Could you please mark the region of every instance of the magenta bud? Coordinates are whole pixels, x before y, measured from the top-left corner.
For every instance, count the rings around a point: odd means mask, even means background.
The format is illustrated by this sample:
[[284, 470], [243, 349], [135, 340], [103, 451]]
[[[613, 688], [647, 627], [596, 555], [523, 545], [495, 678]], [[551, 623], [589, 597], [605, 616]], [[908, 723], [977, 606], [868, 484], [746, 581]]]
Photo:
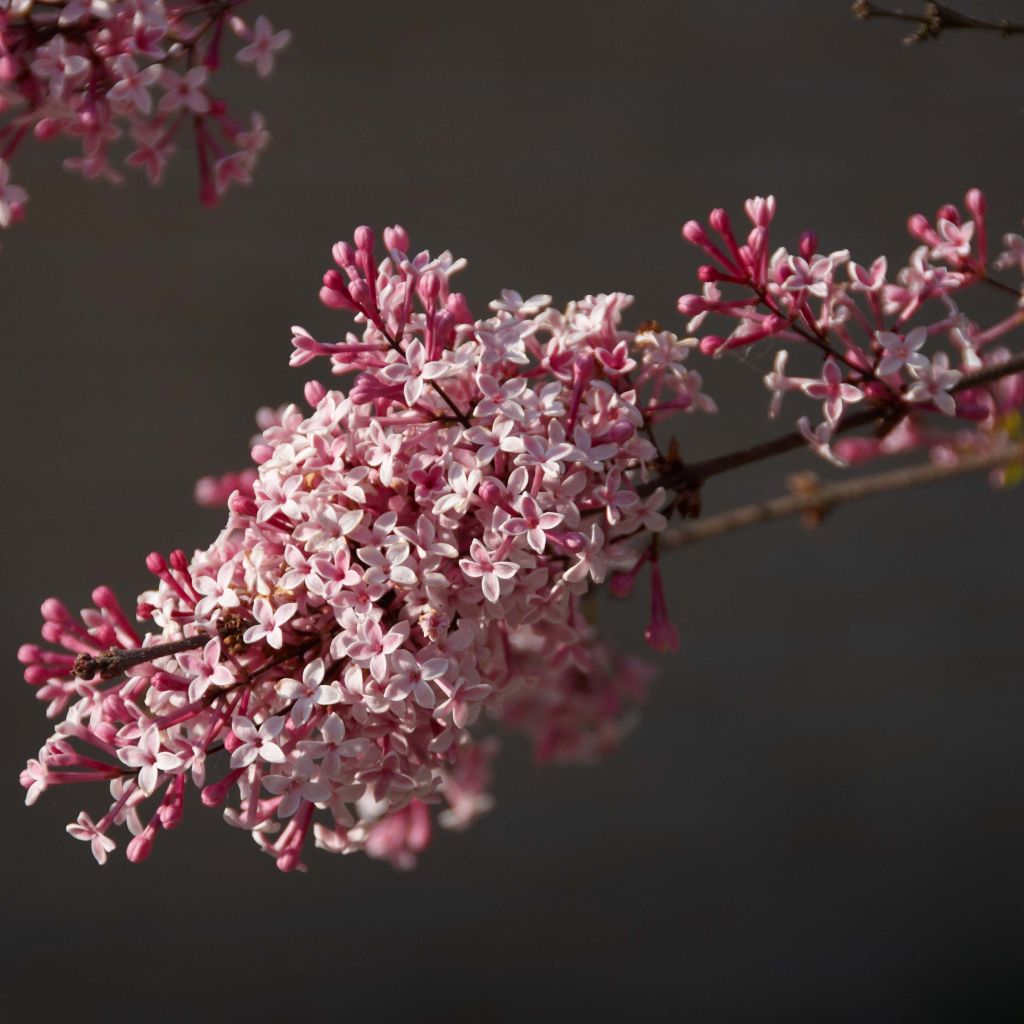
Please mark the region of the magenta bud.
[[52, 597], [44, 600], [41, 606], [41, 612], [44, 619], [48, 621], [57, 622], [61, 622], [67, 620], [70, 616], [65, 605], [58, 599]]
[[421, 276], [417, 284], [417, 291], [420, 297], [426, 305], [431, 306], [435, 303], [441, 291], [441, 282], [440, 275], [434, 271], [429, 271]]
[[133, 863], [140, 863], [147, 859], [151, 852], [155, 835], [155, 829], [148, 825], [145, 830], [129, 842], [126, 848], [126, 858]]
[[683, 314], [687, 316], [693, 316], [706, 311], [707, 307], [706, 300], [701, 296], [691, 294], [681, 296], [678, 301], [677, 306], [678, 310]]
[[370, 227], [364, 225], [356, 228], [354, 234], [354, 239], [357, 249], [363, 252], [370, 253], [373, 251], [375, 240], [375, 235], [373, 231]]
[[61, 130], [61, 125], [59, 119], [46, 117], [38, 121], [34, 127], [33, 132], [36, 138], [41, 141], [48, 141], [58, 136]]
[[719, 336], [709, 335], [701, 339], [699, 345], [700, 351], [707, 356], [714, 356], [720, 353], [727, 343], [726, 339]]
[[636, 429], [633, 423], [625, 419], [620, 419], [610, 426], [609, 429], [594, 438], [595, 442], [601, 444], [622, 444], [629, 440], [635, 433]]
[[504, 504], [505, 493], [504, 490], [498, 482], [492, 479], [486, 479], [478, 486], [478, 494], [482, 502], [486, 505], [491, 505], [500, 506]]
[[23, 664], [28, 665], [33, 664], [39, 660], [41, 651], [37, 644], [22, 644], [19, 648], [16, 656], [18, 661]]
[[629, 597], [633, 590], [635, 582], [635, 575], [633, 572], [615, 573], [611, 578], [609, 586], [611, 593], [615, 596], [621, 598]]
[[930, 225], [925, 215], [919, 214], [913, 214], [908, 218], [907, 225], [908, 232], [915, 237], [923, 239], [931, 234]]
[[167, 571], [167, 564], [161, 553], [153, 551], [146, 558], [147, 569], [153, 574], [158, 576]]
[[155, 611], [155, 606], [148, 602], [139, 602], [136, 607], [136, 616], [139, 620], [146, 621], [151, 619]]
[[272, 446], [264, 444], [255, 444], [250, 453], [253, 460], [257, 465], [261, 465], [270, 459], [273, 454], [273, 450]]
[[694, 245], [701, 246], [706, 245], [708, 241], [707, 236], [701, 224], [695, 220], [690, 220], [683, 225], [681, 231], [682, 236], [685, 240]]
[[178, 572], [185, 572], [188, 568], [188, 559], [183, 550], [179, 549], [175, 549], [169, 555], [171, 568]]
[[874, 458], [878, 455], [880, 447], [879, 439], [867, 437], [850, 437], [836, 440], [833, 444], [834, 452], [851, 465], [861, 464]]
[[806, 231], [801, 234], [799, 242], [799, 251], [801, 256], [806, 260], [810, 261], [816, 253], [818, 240], [815, 232], [811, 231]]
[[308, 403], [311, 407], [316, 408], [326, 395], [327, 391], [326, 387], [318, 381], [308, 381], [304, 386], [304, 395]]
[[408, 253], [410, 242], [409, 236], [406, 230], [400, 225], [393, 225], [395, 226], [385, 228], [384, 233], [385, 244], [389, 251], [396, 251], [403, 254]]
[[242, 517], [255, 517], [257, 513], [257, 506], [255, 500], [251, 497], [242, 494], [236, 491], [231, 496], [228, 501], [228, 506], [231, 512]]
[[371, 294], [368, 286], [364, 280], [357, 280], [352, 283], [349, 289], [349, 292], [355, 305], [363, 309], [368, 309], [371, 304]]
[[718, 269], [711, 265], [702, 265], [698, 268], [697, 277], [703, 283], [716, 282], [722, 279], [722, 274]]
[[937, 219], [943, 219], [958, 225], [960, 222], [960, 214], [958, 209], [954, 206], [950, 204], [944, 204], [937, 212]]
[[168, 787], [166, 795], [157, 812], [161, 827], [165, 830], [170, 830], [176, 827], [181, 821], [183, 813], [184, 791], [184, 776], [177, 776]]
[[205, 786], [201, 792], [201, 801], [204, 806], [211, 807], [217, 806], [223, 803], [238, 774], [237, 770], [219, 781]]
[[447, 300], [446, 307], [453, 317], [457, 324], [473, 323], [475, 321], [464, 294], [456, 292], [450, 294]]
[[108, 586], [104, 585], [99, 585], [92, 592], [91, 597], [94, 604], [97, 608], [101, 608], [118, 607], [118, 602], [112, 589]]
[[981, 219], [985, 217], [987, 210], [987, 204], [985, 196], [981, 189], [976, 188], [972, 188], [965, 194], [965, 204], [970, 213], [976, 218]]
[[283, 872], [290, 872], [295, 870], [299, 865], [300, 851], [290, 846], [276, 857], [276, 867]]
[[343, 268], [347, 268], [353, 265], [354, 261], [354, 251], [352, 247], [349, 243], [343, 241], [335, 244], [332, 248], [332, 255], [336, 263]]
[[583, 534], [577, 531], [567, 531], [559, 535], [558, 539], [564, 548], [571, 553], [577, 553], [585, 549], [586, 545], [586, 539]]
[[26, 667], [23, 673], [23, 677], [26, 683], [37, 686], [43, 684], [50, 678], [53, 673], [42, 665], [31, 665]]
[[338, 309], [351, 309], [355, 308], [346, 282], [338, 272], [333, 270], [328, 270], [323, 277], [324, 284], [319, 293], [320, 301], [329, 308]]
[[63, 634], [63, 627], [61, 623], [53, 621], [46, 621], [41, 628], [41, 636], [47, 642], [53, 644], [60, 644]]
[[714, 208], [709, 215], [709, 223], [714, 230], [724, 236], [731, 235], [731, 224], [728, 215], [724, 209], [720, 208]]

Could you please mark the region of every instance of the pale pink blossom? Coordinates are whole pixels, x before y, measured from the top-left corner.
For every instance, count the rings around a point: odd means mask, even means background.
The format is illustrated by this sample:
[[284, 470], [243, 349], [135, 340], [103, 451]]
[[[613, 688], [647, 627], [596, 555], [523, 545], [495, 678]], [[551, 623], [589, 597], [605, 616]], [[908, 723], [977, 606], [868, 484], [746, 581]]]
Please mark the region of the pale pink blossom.
[[250, 719], [243, 716], [235, 716], [232, 720], [231, 727], [232, 733], [241, 742], [232, 752], [230, 762], [232, 768], [246, 767], [259, 760], [271, 763], [283, 763], [286, 759], [283, 751], [277, 740], [285, 726], [285, 719], [281, 716], [268, 717], [258, 728]]
[[297, 611], [298, 606], [297, 602], [288, 602], [275, 608], [265, 598], [257, 598], [253, 605], [252, 611], [257, 623], [248, 628], [243, 635], [243, 639], [248, 645], [264, 641], [272, 648], [279, 649], [283, 646], [283, 626], [287, 624]]
[[275, 32], [269, 20], [261, 14], [256, 20], [250, 35], [250, 42], [237, 53], [236, 58], [241, 64], [250, 63], [255, 65], [258, 75], [262, 78], [266, 78], [272, 73], [276, 54], [287, 46], [291, 38], [291, 32], [287, 30]]

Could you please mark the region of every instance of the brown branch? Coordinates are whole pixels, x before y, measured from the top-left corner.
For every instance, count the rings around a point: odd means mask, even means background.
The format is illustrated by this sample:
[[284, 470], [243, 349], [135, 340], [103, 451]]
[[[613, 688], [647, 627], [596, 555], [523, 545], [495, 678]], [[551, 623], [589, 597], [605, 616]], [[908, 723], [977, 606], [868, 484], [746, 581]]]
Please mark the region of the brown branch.
[[[671, 489], [697, 489], [710, 477], [801, 448], [807, 444], [806, 439], [797, 431], [756, 445], [698, 462], [677, 466], [637, 488], [641, 495], [649, 495], [660, 487]], [[897, 421], [911, 409], [902, 403], [898, 406], [874, 406], [845, 417], [841, 420], [834, 433], [839, 434], [874, 423], [882, 425]], [[1024, 353], [1020, 353], [1003, 363], [989, 366], [972, 374], [965, 375], [950, 391], [957, 392], [976, 387], [1013, 374], [1024, 372]]]
[[[113, 647], [103, 654], [94, 655], [83, 652], [76, 657], [71, 675], [87, 681], [98, 675], [104, 680], [108, 680], [137, 665], [203, 647], [211, 638], [211, 634], [202, 632], [190, 637], [144, 648], [128, 649]], [[247, 624], [238, 614], [226, 617], [216, 635], [229, 642], [237, 640]]]
[[943, 31], [955, 29], [976, 29], [997, 32], [1006, 37], [1017, 34], [1024, 34], [1024, 24], [1005, 19], [993, 20], [982, 19], [960, 13], [943, 4], [932, 2], [927, 4], [921, 14], [908, 13], [902, 10], [882, 7], [869, 0], [857, 0], [851, 7], [858, 19], [885, 18], [913, 23], [919, 27], [904, 39], [904, 43], [911, 45], [939, 37]]
[[966, 456], [952, 464], [927, 464], [893, 470], [824, 486], [802, 487], [799, 491], [762, 502], [738, 507], [705, 519], [693, 521], [661, 535], [661, 545], [676, 547], [726, 534], [736, 530], [781, 518], [813, 512], [816, 519], [827, 513], [837, 504], [950, 479], [997, 468], [1009, 462], [1024, 459], [1024, 445], [1017, 444], [984, 454]]

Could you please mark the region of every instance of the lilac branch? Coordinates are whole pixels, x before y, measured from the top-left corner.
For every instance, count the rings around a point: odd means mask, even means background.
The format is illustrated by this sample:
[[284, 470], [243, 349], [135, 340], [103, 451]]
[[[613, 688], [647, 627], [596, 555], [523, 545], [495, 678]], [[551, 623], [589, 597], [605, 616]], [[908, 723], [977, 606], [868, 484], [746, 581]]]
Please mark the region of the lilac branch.
[[977, 29], [997, 32], [1006, 37], [1017, 34], [1024, 34], [1024, 24], [1005, 19], [993, 20], [982, 19], [960, 13], [942, 4], [931, 2], [926, 5], [923, 12], [918, 14], [882, 7], [869, 0], [857, 0], [851, 7], [858, 19], [885, 18], [912, 23], [919, 27], [903, 40], [908, 46], [937, 38], [943, 31], [955, 29]]
[[[702, 461], [674, 467], [638, 489], [644, 494], [649, 494], [660, 487], [681, 490], [696, 490], [710, 477], [804, 447], [808, 442], [800, 432], [794, 432], [775, 439]], [[874, 423], [882, 425], [897, 422], [908, 411], [902, 403], [898, 406], [872, 407], [844, 417], [836, 428], [835, 433], [843, 433]], [[950, 391], [957, 392], [976, 387], [1024, 371], [1024, 352], [1002, 363], [988, 367], [963, 377]]]
[[968, 455], [951, 464], [927, 464], [903, 468], [823, 486], [803, 487], [793, 493], [761, 502], [738, 507], [704, 519], [690, 522], [662, 535], [660, 539], [661, 546], [676, 547], [709, 539], [747, 527], [790, 516], [812, 513], [816, 522], [838, 504], [951, 479], [997, 468], [1024, 458], [1024, 445], [1017, 444], [979, 455]]

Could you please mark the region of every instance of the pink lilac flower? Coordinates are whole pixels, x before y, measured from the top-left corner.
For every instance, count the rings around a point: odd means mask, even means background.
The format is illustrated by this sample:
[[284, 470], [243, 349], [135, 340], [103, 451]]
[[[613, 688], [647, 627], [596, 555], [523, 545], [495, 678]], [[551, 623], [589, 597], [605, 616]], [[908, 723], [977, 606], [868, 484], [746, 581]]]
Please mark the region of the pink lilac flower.
[[[775, 201], [749, 200], [750, 230], [736, 234], [723, 210], [683, 230], [707, 255], [696, 292], [679, 299], [680, 312], [716, 333], [688, 340], [649, 324], [628, 328], [629, 295], [589, 295], [558, 310], [544, 297], [503, 293], [478, 320], [454, 282], [465, 261], [412, 249], [404, 228], [386, 228], [382, 257], [370, 228], [334, 246], [320, 300], [355, 320], [343, 343], [321, 341], [297, 327], [288, 347], [298, 367], [323, 359], [331, 378], [350, 377], [344, 388], [308, 381], [304, 402], [260, 411], [250, 473], [208, 479], [201, 492], [226, 516], [222, 531], [202, 549], [146, 559], [156, 581], [136, 602], [139, 631], [108, 588], [99, 587], [79, 617], [53, 598], [43, 603], [43, 644], [25, 644], [17, 654], [55, 729], [20, 775], [30, 803], [59, 784], [92, 782], [107, 810], [70, 826], [103, 860], [114, 846], [110, 832], [129, 827], [128, 859], [139, 862], [183, 812], [188, 785], [286, 871], [303, 870], [306, 849], [368, 853], [405, 867], [429, 844], [434, 819], [457, 828], [489, 806], [490, 726], [496, 721], [529, 737], [538, 761], [590, 760], [613, 749], [629, 731], [644, 695], [647, 669], [609, 649], [589, 615], [589, 596], [605, 579], [624, 594], [651, 563], [650, 646], [671, 651], [680, 641], [666, 604], [656, 537], [674, 515], [698, 513], [700, 481], [668, 485], [701, 462], [683, 463], [676, 442], [662, 446], [654, 431], [672, 412], [712, 409], [698, 374], [682, 364], [693, 347], [710, 356], [755, 344], [780, 351], [766, 380], [775, 414], [783, 395], [826, 406], [824, 423], [800, 416], [792, 433], [753, 449], [788, 450], [801, 441], [836, 465], [922, 448], [945, 461], [1006, 442], [1024, 401], [1024, 376], [1000, 341], [1018, 325], [1019, 313], [977, 324], [960, 308], [960, 293], [983, 280], [983, 200], [972, 191], [965, 201], [975, 228], [950, 208], [913, 228], [922, 243], [892, 276], [878, 259], [839, 277], [845, 250], [821, 256], [813, 232], [800, 236], [792, 254], [770, 240]], [[819, 368], [819, 377], [788, 377], [786, 352]], [[951, 337], [958, 366], [926, 347], [935, 338]]]
[[906, 400], [913, 402], [931, 402], [946, 416], [956, 416], [956, 403], [949, 391], [961, 378], [962, 374], [958, 371], [949, 369], [948, 355], [939, 352], [931, 361], [923, 366], [914, 365], [909, 368], [914, 379], [906, 393]]
[[904, 366], [921, 368], [928, 364], [928, 358], [919, 351], [928, 341], [928, 327], [921, 326], [913, 329], [903, 337], [892, 332], [882, 331], [876, 332], [876, 338], [883, 351], [883, 355], [876, 372], [881, 376], [887, 376], [901, 370]]
[[844, 405], [858, 403], [864, 396], [860, 388], [844, 382], [842, 370], [834, 358], [830, 357], [825, 361], [822, 371], [822, 379], [805, 382], [802, 386], [803, 392], [809, 397], [823, 400], [824, 415], [828, 423], [834, 428], [842, 416]]
[[93, 180], [122, 181], [115, 164], [117, 143], [124, 138], [130, 145], [123, 163], [143, 169], [151, 183], [160, 182], [167, 161], [177, 148], [173, 141], [187, 131], [194, 136], [202, 200], [213, 203], [234, 183], [247, 184], [268, 138], [261, 115], [252, 114], [249, 125], [239, 122], [213, 88], [227, 24], [246, 42], [236, 56], [242, 64], [253, 64], [260, 78], [271, 74], [276, 54], [290, 41], [288, 31], [275, 32], [266, 17], [259, 15], [252, 27], [236, 13], [248, 0], [200, 0], [190, 4], [175, 0], [68, 0], [64, 3], [17, 2], [0, 13], [0, 229], [10, 225], [12, 206], [19, 211], [27, 199], [23, 189], [7, 185], [8, 165], [26, 139], [64, 136], [79, 142], [82, 154], [64, 159], [64, 168]]
[[268, 77], [273, 71], [276, 53], [285, 48], [291, 39], [291, 33], [287, 30], [275, 32], [269, 20], [261, 14], [257, 18], [251, 31], [238, 19], [233, 19], [232, 26], [242, 37], [250, 40], [247, 46], [238, 51], [236, 58], [242, 64], [250, 63], [255, 65], [258, 75], [262, 78]]

